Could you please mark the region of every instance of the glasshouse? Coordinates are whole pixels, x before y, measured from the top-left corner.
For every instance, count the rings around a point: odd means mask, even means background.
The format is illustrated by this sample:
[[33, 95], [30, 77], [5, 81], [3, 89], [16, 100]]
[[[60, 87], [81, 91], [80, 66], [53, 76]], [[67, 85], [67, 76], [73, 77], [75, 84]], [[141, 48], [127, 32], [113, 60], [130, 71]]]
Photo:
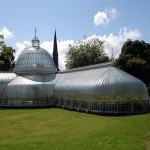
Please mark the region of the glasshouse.
[[148, 112], [150, 108], [150, 101], [146, 85], [142, 81], [127, 73], [117, 68], [111, 63], [105, 63], [63, 71], [59, 71], [58, 64], [58, 53], [57, 46], [56, 31], [54, 37], [53, 57], [44, 49], [40, 47], [40, 43], [39, 39], [35, 36], [32, 41], [32, 46], [25, 48], [21, 53], [18, 58], [12, 73], [0, 72], [0, 108], [13, 108], [36, 107], [60, 107], [72, 110], [87, 112], [104, 114], [110, 113], [114, 114], [129, 113], [137, 113]]

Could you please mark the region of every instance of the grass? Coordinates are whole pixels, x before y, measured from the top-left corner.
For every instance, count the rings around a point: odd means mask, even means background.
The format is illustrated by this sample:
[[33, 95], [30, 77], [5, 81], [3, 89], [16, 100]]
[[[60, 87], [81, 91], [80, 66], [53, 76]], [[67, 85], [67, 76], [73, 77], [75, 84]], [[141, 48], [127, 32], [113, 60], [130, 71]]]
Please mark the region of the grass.
[[129, 116], [121, 116], [117, 117], [111, 116], [101, 116], [89, 114], [82, 113], [60, 109], [51, 108], [49, 109], [22, 109], [0, 110], [0, 150], [48, 150], [46, 149], [55, 150], [117, 150], [146, 150], [150, 149], [150, 114], [145, 114]]

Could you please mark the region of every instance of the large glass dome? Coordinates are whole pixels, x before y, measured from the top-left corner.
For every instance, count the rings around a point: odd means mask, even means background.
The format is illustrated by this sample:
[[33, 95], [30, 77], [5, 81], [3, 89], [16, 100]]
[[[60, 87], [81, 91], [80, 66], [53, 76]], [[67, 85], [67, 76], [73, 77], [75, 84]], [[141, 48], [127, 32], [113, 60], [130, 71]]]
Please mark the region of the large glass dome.
[[17, 73], [49, 73], [54, 73], [56, 72], [56, 68], [53, 59], [49, 53], [44, 49], [39, 46], [39, 42], [40, 42], [36, 36], [35, 36], [32, 41], [32, 46], [25, 48], [21, 54], [19, 56], [16, 64], [14, 68], [14, 72]]

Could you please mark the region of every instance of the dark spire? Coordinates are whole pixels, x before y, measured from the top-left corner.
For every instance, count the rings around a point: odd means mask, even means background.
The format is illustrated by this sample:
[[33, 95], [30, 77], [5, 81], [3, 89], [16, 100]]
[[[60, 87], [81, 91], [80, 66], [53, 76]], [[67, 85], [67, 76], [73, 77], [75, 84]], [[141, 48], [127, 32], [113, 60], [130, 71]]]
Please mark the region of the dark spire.
[[54, 38], [53, 51], [53, 58], [55, 65], [57, 69], [57, 71], [59, 71], [58, 62], [58, 54], [57, 43], [56, 30], [55, 28]]

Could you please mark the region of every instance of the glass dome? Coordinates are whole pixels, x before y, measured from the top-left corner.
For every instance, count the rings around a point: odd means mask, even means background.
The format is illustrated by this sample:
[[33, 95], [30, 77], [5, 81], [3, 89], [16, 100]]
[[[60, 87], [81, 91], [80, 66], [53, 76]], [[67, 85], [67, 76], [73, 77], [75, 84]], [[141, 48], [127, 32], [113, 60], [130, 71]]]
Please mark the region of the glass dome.
[[16, 64], [14, 68], [14, 72], [17, 73], [35, 73], [33, 74], [40, 73], [54, 73], [56, 72], [56, 68], [53, 59], [49, 53], [44, 49], [39, 46], [39, 42], [40, 42], [36, 36], [35, 36], [32, 41], [32, 46], [25, 48], [21, 54], [19, 56]]

